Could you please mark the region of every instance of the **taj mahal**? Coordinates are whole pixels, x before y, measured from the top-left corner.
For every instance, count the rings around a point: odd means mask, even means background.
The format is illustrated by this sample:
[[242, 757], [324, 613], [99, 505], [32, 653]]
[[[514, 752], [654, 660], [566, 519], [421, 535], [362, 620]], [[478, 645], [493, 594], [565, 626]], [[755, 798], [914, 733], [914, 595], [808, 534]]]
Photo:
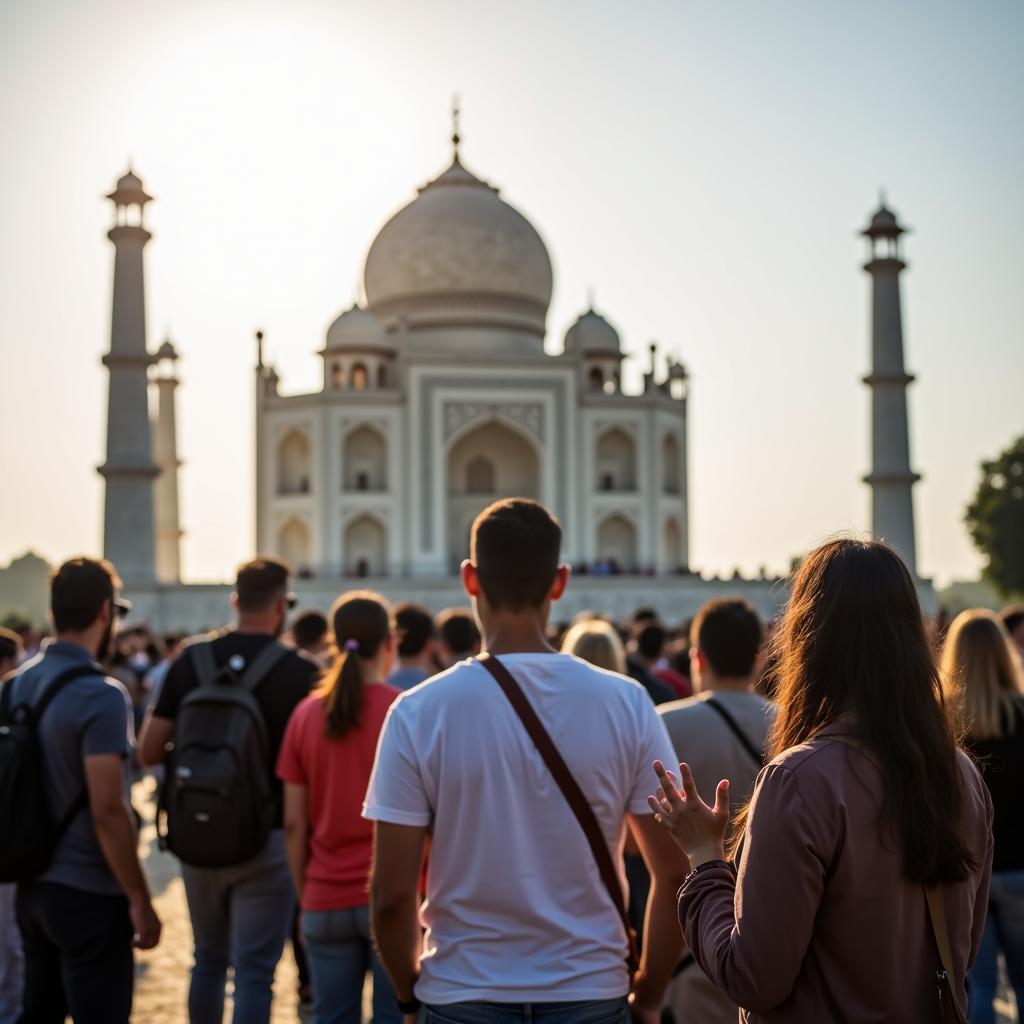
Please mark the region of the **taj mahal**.
[[[456, 121], [451, 163], [384, 224], [369, 247], [363, 273], [363, 300], [334, 317], [321, 342], [322, 387], [308, 394], [286, 394], [257, 334], [255, 390], [256, 548], [285, 558], [295, 569], [300, 600], [325, 608], [346, 587], [371, 585], [390, 597], [419, 599], [434, 608], [464, 603], [455, 572], [468, 551], [469, 526], [482, 508], [503, 495], [535, 497], [555, 511], [564, 528], [564, 557], [576, 574], [561, 608], [566, 617], [586, 607], [622, 615], [643, 603], [679, 619], [717, 592], [744, 595], [770, 616], [786, 597], [779, 580], [703, 580], [690, 568], [687, 399], [690, 383], [685, 365], [652, 350], [638, 390], [623, 388], [623, 346], [616, 326], [590, 305], [567, 330], [557, 355], [544, 347], [554, 277], [550, 252], [531, 222], [463, 163]], [[118, 567], [141, 614], [161, 628], [201, 629], [226, 619], [228, 586], [181, 583], [178, 486], [176, 349], [166, 341], [152, 354], [147, 346], [143, 252], [151, 236], [143, 221], [149, 194], [131, 169], [109, 194], [116, 221], [108, 234], [115, 252], [109, 369], [107, 453], [100, 472], [105, 482], [104, 553]], [[898, 277], [902, 228], [883, 204], [867, 228], [873, 292], [873, 472], [873, 531], [891, 539], [914, 568], [914, 535], [909, 452]]]

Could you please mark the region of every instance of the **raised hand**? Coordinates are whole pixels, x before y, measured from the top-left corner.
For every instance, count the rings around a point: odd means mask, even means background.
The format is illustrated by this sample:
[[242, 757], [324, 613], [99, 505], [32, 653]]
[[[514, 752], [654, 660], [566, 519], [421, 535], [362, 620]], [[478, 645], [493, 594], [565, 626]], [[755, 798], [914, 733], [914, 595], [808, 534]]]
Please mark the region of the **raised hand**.
[[724, 836], [729, 821], [728, 780], [722, 780], [717, 786], [714, 807], [707, 805], [700, 796], [688, 765], [682, 762], [679, 767], [682, 785], [681, 791], [677, 786], [674, 774], [666, 770], [660, 761], [655, 761], [654, 770], [660, 784], [658, 795], [648, 796], [648, 802], [655, 814], [656, 820], [666, 829], [694, 867], [709, 860], [724, 859]]

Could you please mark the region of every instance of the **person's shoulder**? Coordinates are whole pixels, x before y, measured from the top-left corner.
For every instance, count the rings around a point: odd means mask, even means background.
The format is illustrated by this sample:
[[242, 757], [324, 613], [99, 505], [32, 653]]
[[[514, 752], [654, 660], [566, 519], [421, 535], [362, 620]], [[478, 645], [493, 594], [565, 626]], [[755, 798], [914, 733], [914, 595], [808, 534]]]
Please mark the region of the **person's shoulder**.
[[689, 697], [675, 700], [659, 706], [657, 710], [659, 715], [668, 722], [686, 721], [701, 715], [707, 710], [705, 706], [711, 694], [703, 692]]
[[286, 647], [287, 652], [282, 658], [282, 664], [297, 675], [305, 677], [311, 677], [319, 675], [322, 670], [320, 664], [306, 651], [296, 648]]

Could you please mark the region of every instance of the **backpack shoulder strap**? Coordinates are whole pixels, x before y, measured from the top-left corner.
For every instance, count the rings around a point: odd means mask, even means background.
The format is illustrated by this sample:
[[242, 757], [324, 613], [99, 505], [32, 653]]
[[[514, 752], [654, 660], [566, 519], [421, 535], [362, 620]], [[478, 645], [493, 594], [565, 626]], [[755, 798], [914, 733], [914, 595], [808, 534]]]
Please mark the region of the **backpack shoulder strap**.
[[725, 708], [723, 704], [711, 696], [704, 703], [719, 715], [722, 720], [732, 733], [742, 748], [756, 764], [759, 768], [764, 766], [764, 755], [763, 750], [759, 750], [743, 730], [732, 714]]
[[602, 880], [626, 932], [628, 951], [626, 959], [631, 981], [639, 966], [636, 937], [631, 925], [621, 884], [606, 841], [597, 818], [586, 797], [518, 683], [506, 667], [493, 655], [488, 654], [476, 659], [495, 679], [514, 709], [578, 822], [588, 842]]
[[[32, 705], [31, 718], [31, 725], [37, 726], [43, 715], [55, 698], [72, 682], [79, 678], [90, 676], [106, 676], [101, 666], [94, 663], [89, 663], [75, 666], [66, 670], [49, 683], [44, 690], [41, 697]], [[4, 689], [9, 689], [9, 684]]]
[[190, 643], [187, 648], [189, 658], [196, 674], [199, 685], [204, 687], [212, 684], [217, 674], [218, 669], [212, 651], [211, 641], [203, 640]]
[[269, 675], [281, 660], [290, 653], [289, 649], [275, 639], [272, 639], [246, 668], [240, 680], [240, 686], [252, 693]]

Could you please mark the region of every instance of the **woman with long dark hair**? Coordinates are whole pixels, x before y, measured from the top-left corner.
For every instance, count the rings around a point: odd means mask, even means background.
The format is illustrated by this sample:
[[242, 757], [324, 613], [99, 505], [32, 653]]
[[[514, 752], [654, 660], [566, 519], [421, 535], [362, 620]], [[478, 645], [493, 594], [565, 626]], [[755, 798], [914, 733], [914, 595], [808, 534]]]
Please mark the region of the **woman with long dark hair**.
[[334, 659], [319, 689], [296, 708], [287, 727], [277, 767], [285, 786], [284, 824], [290, 869], [302, 909], [302, 933], [311, 970], [316, 1024], [360, 1024], [365, 974], [373, 972], [373, 1024], [397, 1024], [400, 1018], [392, 987], [374, 951], [370, 935], [368, 909], [368, 880], [372, 853], [373, 825], [361, 817], [362, 803], [372, 768], [378, 739], [387, 711], [401, 691], [382, 682], [388, 675], [394, 660], [395, 644], [390, 608], [380, 596], [369, 592], [351, 592], [338, 599], [331, 612], [335, 648]]
[[882, 544], [839, 539], [812, 552], [794, 576], [788, 607], [776, 636], [775, 680], [778, 709], [770, 737], [770, 763], [762, 772], [738, 831], [733, 860], [727, 862], [723, 842], [729, 815], [726, 780], [719, 784], [713, 808], [702, 802], [686, 764], [680, 765], [682, 792], [671, 773], [656, 765], [661, 788], [651, 805], [689, 859], [692, 871], [679, 895], [679, 916], [690, 950], [706, 974], [741, 1007], [746, 1022], [920, 1022], [963, 1019], [966, 974], [978, 948], [985, 917], [991, 865], [991, 800], [977, 770], [957, 745], [953, 709], [944, 701], [912, 578], [901, 560]]
[[987, 921], [976, 960], [969, 974], [970, 1024], [995, 1024], [994, 1002], [998, 979], [998, 953], [1003, 952], [1010, 981], [1016, 995], [1019, 1014], [1024, 1011], [1024, 676], [1010, 637], [999, 617], [987, 610], [976, 609], [960, 613], [949, 628], [939, 666], [947, 699], [961, 710], [967, 729], [966, 747], [976, 757], [993, 802], [993, 871]]

